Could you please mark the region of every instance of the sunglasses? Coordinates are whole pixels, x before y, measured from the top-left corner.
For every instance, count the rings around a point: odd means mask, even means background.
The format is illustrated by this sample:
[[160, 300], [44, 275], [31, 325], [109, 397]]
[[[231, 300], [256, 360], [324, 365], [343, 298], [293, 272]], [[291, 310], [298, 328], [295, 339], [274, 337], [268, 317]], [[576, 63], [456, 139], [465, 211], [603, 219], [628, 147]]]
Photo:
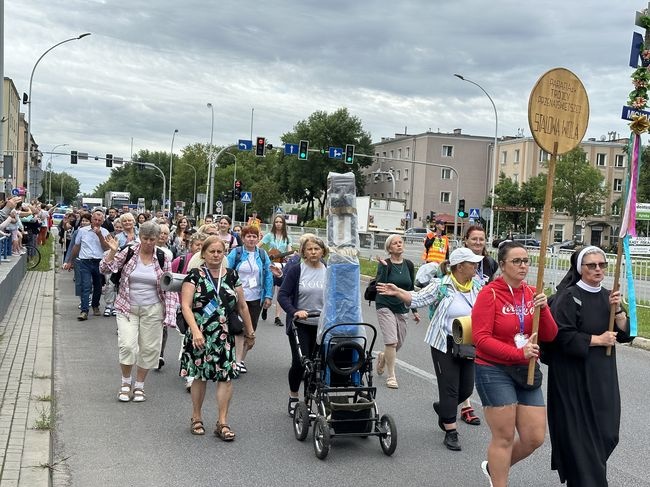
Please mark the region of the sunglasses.
[[515, 258], [506, 262], [509, 262], [516, 266], [527, 265], [531, 264], [530, 263], [530, 259], [528, 258]]
[[583, 263], [582, 265], [586, 266], [589, 270], [594, 270], [598, 267], [601, 269], [607, 269], [608, 265], [608, 262], [598, 262], [596, 263]]

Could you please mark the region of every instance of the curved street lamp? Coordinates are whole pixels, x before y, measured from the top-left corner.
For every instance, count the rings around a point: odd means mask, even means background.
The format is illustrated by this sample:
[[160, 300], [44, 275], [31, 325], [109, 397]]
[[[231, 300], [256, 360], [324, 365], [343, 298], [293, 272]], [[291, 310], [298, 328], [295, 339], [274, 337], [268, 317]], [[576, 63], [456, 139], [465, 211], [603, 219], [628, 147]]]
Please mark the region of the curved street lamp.
[[169, 216], [172, 217], [172, 181], [173, 159], [173, 151], [175, 135], [180, 131], [175, 128], [172, 136], [170, 156], [169, 180], [168, 198], [169, 202]]
[[85, 33], [75, 37], [66, 39], [52, 46], [43, 53], [37, 60], [33, 67], [30, 77], [28, 95], [26, 100], [22, 102], [28, 104], [28, 123], [27, 146], [27, 158], [26, 162], [27, 166], [26, 189], [26, 200], [29, 201], [30, 197], [30, 182], [31, 160], [31, 144], [32, 122], [31, 112], [32, 102], [32, 87], [33, 79], [36, 68], [43, 57], [55, 48], [65, 43], [81, 39], [92, 34], [90, 33]]
[[498, 143], [498, 115], [495, 103], [492, 98], [484, 88], [477, 83], [458, 74], [454, 74], [455, 77], [472, 84], [478, 87], [489, 99], [493, 107], [495, 115], [495, 133], [494, 138], [493, 161], [491, 172], [491, 210], [488, 242], [494, 241], [494, 215], [495, 183], [495, 172], [497, 167]]
[[208, 172], [206, 186], [206, 193], [203, 216], [213, 211], [213, 188], [214, 184], [213, 177], [212, 158], [213, 148], [214, 120], [214, 108], [212, 103], [208, 102], [207, 107], [211, 109], [211, 129], [210, 144], [208, 158]]
[[197, 177], [197, 173], [196, 168], [192, 165], [188, 163], [184, 162], [183, 165], [185, 165], [189, 167], [193, 170], [194, 174], [194, 189], [192, 205], [192, 215], [195, 219], [196, 216], [195, 211], [196, 199]]
[[63, 144], [58, 144], [53, 147], [50, 153], [50, 158], [48, 166], [49, 166], [49, 173], [48, 194], [48, 201], [51, 201], [51, 196], [52, 174], [52, 161], [55, 150], [59, 147], [67, 146], [70, 144], [65, 143]]

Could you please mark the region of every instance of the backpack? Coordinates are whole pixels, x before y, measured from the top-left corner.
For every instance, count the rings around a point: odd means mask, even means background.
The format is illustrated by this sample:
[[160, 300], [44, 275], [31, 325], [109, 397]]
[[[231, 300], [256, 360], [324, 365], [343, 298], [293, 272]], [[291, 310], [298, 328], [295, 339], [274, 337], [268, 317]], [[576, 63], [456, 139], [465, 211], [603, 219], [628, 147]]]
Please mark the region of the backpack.
[[[112, 273], [110, 277], [110, 281], [115, 285], [115, 291], [119, 290], [120, 281], [122, 274], [122, 270], [124, 266], [132, 257], [134, 253], [133, 247], [131, 245], [127, 245], [128, 249], [123, 263], [121, 268], [116, 272]], [[161, 269], [164, 269], [165, 258], [165, 254], [162, 249], [156, 248], [156, 255]]]
[[[235, 260], [233, 265], [233, 269], [237, 270], [240, 263], [241, 263], [243, 251], [243, 246], [239, 246], [235, 248]], [[266, 260], [266, 262], [270, 263], [267, 255], [265, 249], [259, 248], [261, 259], [264, 266]]]

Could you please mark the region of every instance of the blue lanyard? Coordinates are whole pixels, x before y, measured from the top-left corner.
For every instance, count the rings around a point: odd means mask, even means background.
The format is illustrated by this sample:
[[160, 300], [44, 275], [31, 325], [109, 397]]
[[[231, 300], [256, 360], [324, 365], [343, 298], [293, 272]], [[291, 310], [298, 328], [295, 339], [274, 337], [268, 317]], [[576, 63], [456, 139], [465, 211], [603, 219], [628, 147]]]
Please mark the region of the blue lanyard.
[[[473, 305], [462, 292], [458, 291], [460, 292], [458, 293], [465, 301], [469, 306], [471, 310], [472, 308], [473, 310]], [[470, 298], [471, 296], [471, 289], [470, 291]]]
[[519, 308], [516, 304], [513, 289], [509, 286], [508, 286], [513, 297], [513, 303], [519, 322], [519, 332], [522, 336], [524, 334], [525, 304], [525, 291], [522, 287], [522, 294], [521, 305]]

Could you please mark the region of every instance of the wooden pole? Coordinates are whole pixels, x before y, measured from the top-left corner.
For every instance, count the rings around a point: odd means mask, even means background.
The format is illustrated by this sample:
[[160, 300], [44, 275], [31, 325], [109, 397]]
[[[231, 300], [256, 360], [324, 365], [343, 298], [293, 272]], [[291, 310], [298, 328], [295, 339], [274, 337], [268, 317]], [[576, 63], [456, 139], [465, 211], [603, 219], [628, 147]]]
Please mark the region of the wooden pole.
[[[548, 228], [550, 221], [550, 216], [552, 209], [552, 202], [554, 179], [557, 157], [558, 143], [555, 141], [553, 152], [549, 164], [543, 213], [542, 233], [542, 237], [540, 246], [536, 287], [536, 293], [544, 292], [544, 272], [548, 240]], [[533, 338], [533, 343], [537, 343], [541, 308], [535, 307], [533, 318], [533, 326], [531, 335]], [[534, 374], [536, 358], [532, 357], [529, 361], [527, 383], [532, 386], [534, 380]]]
[[[619, 290], [620, 271], [622, 258], [622, 238], [619, 236], [617, 244], [617, 256], [614, 274], [614, 281], [612, 289], [612, 292]], [[614, 329], [615, 315], [616, 309], [616, 305], [612, 304], [610, 308], [609, 322], [608, 329], [611, 333]], [[612, 345], [606, 347], [606, 356], [611, 356], [612, 350]], [[632, 269], [628, 269], [628, 272], [632, 272]]]

